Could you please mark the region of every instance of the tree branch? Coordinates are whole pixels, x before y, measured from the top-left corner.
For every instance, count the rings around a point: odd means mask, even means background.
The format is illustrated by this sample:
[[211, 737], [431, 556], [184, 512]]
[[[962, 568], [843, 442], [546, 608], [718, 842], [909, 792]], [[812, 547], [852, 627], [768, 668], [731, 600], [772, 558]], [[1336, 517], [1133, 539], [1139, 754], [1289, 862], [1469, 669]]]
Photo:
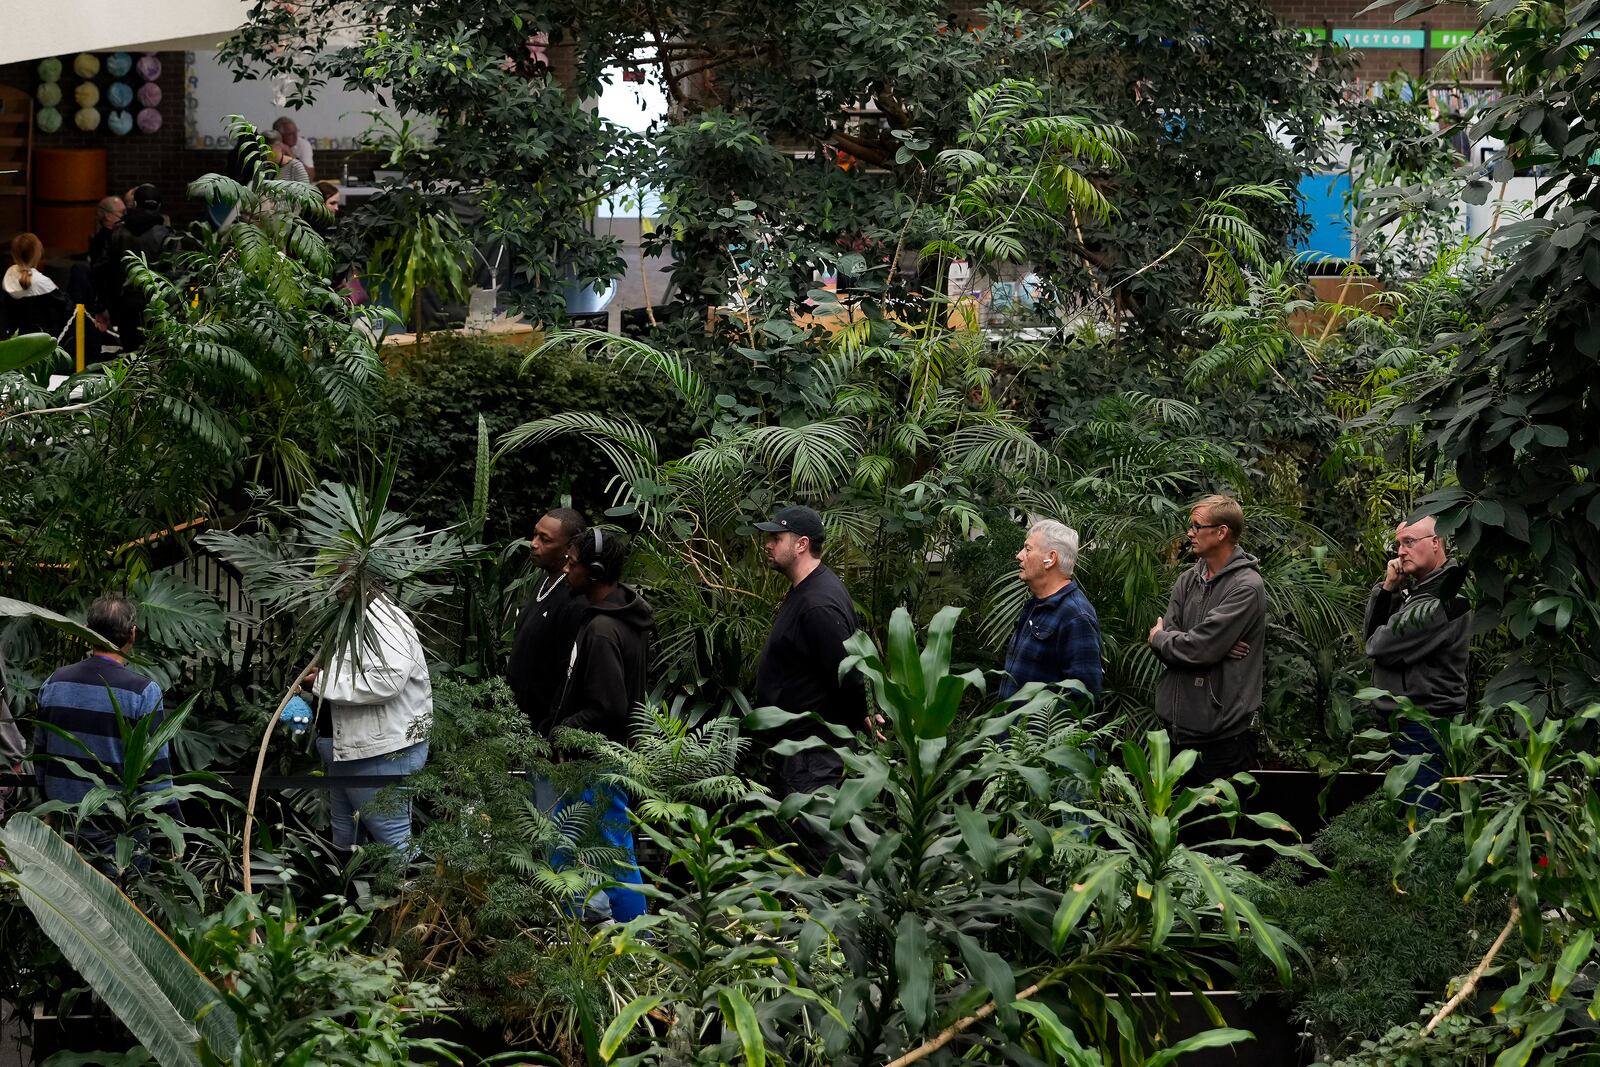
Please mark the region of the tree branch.
[[[999, 1004], [992, 1000], [971, 1015], [956, 1021], [929, 1041], [887, 1064], [886, 1067], [906, 1067], [925, 1058], [947, 1045], [968, 1028], [995, 1013]], [[1051, 983], [1052, 979], [1046, 979], [1016, 994], [1014, 1002], [1030, 999]]]
[[1431, 1018], [1422, 1031], [1423, 1037], [1429, 1034], [1446, 1018], [1474, 991], [1520, 919], [1520, 904], [1513, 903], [1507, 922], [1480, 962], [1469, 975], [1457, 993]]

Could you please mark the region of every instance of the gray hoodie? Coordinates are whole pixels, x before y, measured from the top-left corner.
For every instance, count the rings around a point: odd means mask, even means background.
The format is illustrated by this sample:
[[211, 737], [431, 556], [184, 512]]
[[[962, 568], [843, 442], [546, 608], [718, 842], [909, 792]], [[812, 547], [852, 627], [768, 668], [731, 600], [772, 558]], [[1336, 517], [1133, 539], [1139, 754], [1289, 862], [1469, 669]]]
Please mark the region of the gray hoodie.
[[[1265, 590], [1257, 559], [1236, 547], [1231, 558], [1208, 582], [1203, 559], [1177, 579], [1163, 621], [1164, 629], [1152, 639], [1152, 649], [1166, 669], [1157, 687], [1155, 713], [1182, 740], [1219, 740], [1243, 734], [1255, 725], [1262, 702], [1266, 608]], [[1229, 659], [1229, 651], [1241, 640], [1249, 643], [1249, 652], [1243, 659]]]
[[[1466, 574], [1459, 564], [1449, 560], [1426, 578], [1390, 593], [1377, 583], [1370, 593], [1365, 617], [1366, 653], [1373, 661], [1372, 686], [1406, 697], [1433, 716], [1446, 717], [1462, 714], [1467, 704], [1467, 673], [1472, 614], [1458, 594]], [[1393, 699], [1380, 698], [1373, 705], [1387, 713], [1397, 708]]]

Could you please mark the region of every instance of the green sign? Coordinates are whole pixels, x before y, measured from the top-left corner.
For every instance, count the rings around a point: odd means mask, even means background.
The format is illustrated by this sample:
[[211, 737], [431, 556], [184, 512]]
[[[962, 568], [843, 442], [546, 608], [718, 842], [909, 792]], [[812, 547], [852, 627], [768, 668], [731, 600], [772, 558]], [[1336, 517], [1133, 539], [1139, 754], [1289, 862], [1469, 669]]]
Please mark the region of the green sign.
[[1325, 42], [1328, 37], [1328, 32], [1326, 28], [1318, 27], [1306, 27], [1297, 30], [1306, 43], [1318, 43]]
[[1429, 39], [1429, 47], [1440, 50], [1447, 50], [1455, 48], [1475, 36], [1476, 30], [1435, 30], [1430, 32]]
[[1421, 49], [1424, 45], [1424, 34], [1422, 30], [1404, 29], [1366, 29], [1340, 28], [1333, 30], [1333, 41], [1352, 49]]

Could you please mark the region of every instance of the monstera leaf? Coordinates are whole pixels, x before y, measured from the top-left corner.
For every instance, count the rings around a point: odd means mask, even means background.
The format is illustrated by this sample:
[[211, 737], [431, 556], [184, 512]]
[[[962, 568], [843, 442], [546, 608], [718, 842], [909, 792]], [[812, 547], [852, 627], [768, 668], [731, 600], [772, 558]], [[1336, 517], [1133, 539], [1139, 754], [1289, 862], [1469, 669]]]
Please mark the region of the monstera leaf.
[[151, 643], [166, 649], [184, 652], [221, 647], [224, 638], [227, 619], [226, 612], [211, 594], [170, 572], [156, 571], [146, 575], [133, 584], [131, 594], [136, 599], [140, 631]]

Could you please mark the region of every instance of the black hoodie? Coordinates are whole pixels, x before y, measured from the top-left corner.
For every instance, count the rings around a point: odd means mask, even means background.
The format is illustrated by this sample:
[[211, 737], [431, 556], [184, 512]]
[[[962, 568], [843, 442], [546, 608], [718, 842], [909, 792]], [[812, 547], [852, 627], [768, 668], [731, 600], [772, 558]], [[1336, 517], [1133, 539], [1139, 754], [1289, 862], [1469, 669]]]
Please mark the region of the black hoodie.
[[586, 605], [572, 654], [572, 662], [555, 725], [604, 735], [626, 745], [631, 737], [630, 722], [635, 708], [643, 701], [646, 689], [646, 675], [653, 628], [653, 608], [635, 589], [619, 583], [603, 601]]

